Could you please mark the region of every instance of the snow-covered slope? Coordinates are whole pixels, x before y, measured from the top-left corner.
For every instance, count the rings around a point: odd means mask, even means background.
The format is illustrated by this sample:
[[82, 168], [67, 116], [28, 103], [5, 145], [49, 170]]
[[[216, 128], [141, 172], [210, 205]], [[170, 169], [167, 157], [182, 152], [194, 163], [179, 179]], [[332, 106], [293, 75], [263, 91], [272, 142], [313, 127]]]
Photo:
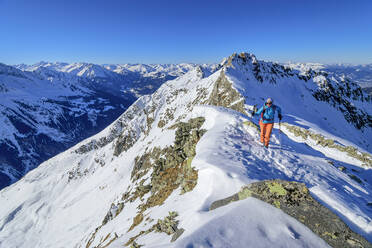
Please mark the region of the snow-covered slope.
[[335, 74], [338, 75], [344, 75], [360, 85], [363, 89], [371, 95], [372, 95], [372, 64], [358, 65], [345, 65], [341, 64], [339, 65], [335, 64], [337, 65], [327, 65], [325, 69], [325, 70]]
[[112, 122], [130, 106], [139, 96], [152, 93], [164, 82], [183, 74], [195, 66], [191, 64], [177, 65], [155, 65], [151, 66], [143, 65], [124, 65], [119, 67], [127, 72], [117, 72], [118, 65], [110, 67], [86, 63], [76, 63], [72, 64], [42, 62], [32, 65], [19, 65], [15, 67], [0, 64], [0, 114], [0, 189], [22, 177], [25, 173], [34, 168], [42, 162], [63, 151], [80, 141], [100, 131]]
[[80, 141], [100, 131], [118, 117], [136, 99], [130, 94], [117, 96], [101, 89], [91, 87], [81, 79], [64, 73], [44, 68], [39, 68], [33, 72], [17, 70], [16, 68], [0, 64], [0, 111], [1, 115], [0, 120], [0, 189], [22, 177], [28, 171], [47, 159], [65, 150]]
[[359, 65], [341, 64], [330, 64], [308, 63], [289, 63], [286, 65], [294, 69], [305, 70], [310, 70], [308, 69], [317, 70], [322, 70], [336, 75], [339, 77], [344, 76], [359, 84], [364, 90], [371, 94], [372, 92], [372, 64]]
[[[76, 76], [82, 78], [88, 78], [94, 85], [98, 84], [100, 88], [105, 87], [113, 93], [119, 94], [121, 92], [134, 94], [137, 97], [147, 94], [151, 94], [163, 83], [168, 80], [174, 79], [184, 74], [199, 65], [195, 64], [189, 64], [185, 63], [181, 64], [108, 64], [100, 65], [89, 63], [72, 63], [72, 64], [57, 62], [53, 63], [47, 62], [42, 62], [29, 66], [25, 65], [17, 65], [16, 67], [24, 70], [38, 72], [38, 71], [49, 70], [66, 73], [71, 76]], [[200, 66], [209, 71], [215, 71], [217, 66], [213, 64], [209, 65], [205, 64]]]
[[[259, 61], [251, 54], [234, 54], [222, 62], [219, 70], [211, 74], [199, 67], [174, 80], [166, 82], [153, 94], [139, 98], [123, 115], [101, 132], [42, 164], [19, 181], [0, 191], [0, 247], [121, 247], [125, 246], [164, 247], [325, 247], [340, 243], [348, 247], [371, 247], [369, 243], [342, 224], [333, 224], [339, 218], [355, 232], [372, 242], [371, 204], [372, 174], [371, 145], [371, 100], [354, 84], [320, 74], [300, 74], [277, 64]], [[257, 120], [248, 114], [255, 104], [261, 104], [269, 95], [283, 110], [285, 123], [280, 132], [276, 123], [270, 149], [265, 149], [258, 143]], [[349, 114], [343, 111], [346, 101], [356, 108]], [[339, 98], [323, 98], [336, 89]], [[286, 182], [295, 181], [304, 183], [306, 187]], [[286, 181], [264, 181], [271, 179], [281, 179]], [[306, 215], [309, 211], [313, 214], [311, 219]], [[251, 183], [250, 189], [241, 187]], [[265, 203], [266, 192], [270, 196]], [[324, 212], [329, 219], [321, 217]], [[327, 208], [337, 215], [327, 212]], [[314, 203], [318, 200], [323, 206]]]

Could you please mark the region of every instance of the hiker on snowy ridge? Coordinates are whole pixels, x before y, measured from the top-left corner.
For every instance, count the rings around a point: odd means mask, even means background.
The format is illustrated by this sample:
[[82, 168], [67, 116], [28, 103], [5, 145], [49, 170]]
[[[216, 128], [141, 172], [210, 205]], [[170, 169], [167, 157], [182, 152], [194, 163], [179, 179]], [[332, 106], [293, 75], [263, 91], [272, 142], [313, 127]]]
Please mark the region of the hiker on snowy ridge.
[[281, 112], [281, 108], [273, 104], [273, 100], [270, 98], [268, 98], [265, 103], [265, 105], [261, 107], [258, 111], [253, 110], [252, 117], [256, 114], [260, 114], [261, 116], [259, 123], [261, 131], [260, 140], [263, 145], [267, 148], [268, 148], [269, 143], [271, 134], [273, 127], [274, 122], [275, 112], [278, 111], [278, 117], [281, 122], [282, 117]]

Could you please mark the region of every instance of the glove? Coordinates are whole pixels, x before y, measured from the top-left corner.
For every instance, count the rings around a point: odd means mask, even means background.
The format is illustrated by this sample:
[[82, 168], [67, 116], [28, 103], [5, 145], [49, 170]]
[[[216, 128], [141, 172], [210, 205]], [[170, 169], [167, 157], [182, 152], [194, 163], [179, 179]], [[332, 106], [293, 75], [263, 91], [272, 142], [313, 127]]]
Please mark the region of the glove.
[[256, 113], [258, 109], [257, 108], [255, 104], [253, 107], [252, 113], [251, 111], [252, 117], [256, 114]]
[[283, 115], [279, 114], [278, 115], [279, 120], [282, 120], [282, 116]]

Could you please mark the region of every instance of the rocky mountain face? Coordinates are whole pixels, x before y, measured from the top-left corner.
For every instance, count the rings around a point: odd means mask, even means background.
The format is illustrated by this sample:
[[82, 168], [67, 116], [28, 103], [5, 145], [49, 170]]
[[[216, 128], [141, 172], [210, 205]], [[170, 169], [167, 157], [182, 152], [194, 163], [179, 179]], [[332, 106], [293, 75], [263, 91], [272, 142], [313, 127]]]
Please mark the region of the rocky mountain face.
[[336, 75], [338, 77], [344, 77], [360, 85], [363, 89], [365, 91], [371, 95], [372, 91], [372, 64], [359, 65], [337, 64], [332, 64], [326, 65], [328, 64], [308, 63], [298, 63], [294, 64], [286, 64], [291, 68], [301, 70], [308, 70], [310, 69], [318, 71], [324, 71], [330, 74]]
[[[140, 97], [116, 120], [101, 132], [77, 144], [70, 149], [45, 162], [18, 181], [0, 192], [0, 246], [9, 247], [246, 247], [254, 246], [267, 247], [371, 247], [372, 235], [371, 213], [372, 167], [371, 127], [372, 101], [357, 85], [342, 78], [311, 71], [299, 71], [274, 63], [260, 61], [253, 54], [241, 53], [228, 57], [212, 70], [200, 66], [162, 85], [153, 94]], [[266, 149], [260, 144], [256, 118], [249, 113], [255, 105], [262, 105], [267, 97], [272, 97], [275, 104], [283, 108], [283, 124], [275, 123], [270, 149]]]
[[0, 189], [17, 180], [30, 170], [34, 168], [42, 162], [67, 149], [78, 142], [95, 134], [111, 123], [123, 113], [139, 96], [152, 93], [164, 82], [183, 74], [195, 66], [187, 64], [181, 65], [148, 66], [144, 65], [117, 65], [103, 66], [85, 63], [77, 63], [73, 64], [40, 62], [34, 65], [19, 65], [15, 67], [0, 64], [0, 93], [1, 97], [0, 106], [1, 117], [0, 121], [2, 129], [0, 133]]

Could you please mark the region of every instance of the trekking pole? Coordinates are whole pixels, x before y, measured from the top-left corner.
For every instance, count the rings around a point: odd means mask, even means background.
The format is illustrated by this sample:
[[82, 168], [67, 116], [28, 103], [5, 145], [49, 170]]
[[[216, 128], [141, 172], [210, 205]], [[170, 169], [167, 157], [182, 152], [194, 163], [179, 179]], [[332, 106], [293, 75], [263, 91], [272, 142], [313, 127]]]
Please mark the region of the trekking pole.
[[280, 150], [281, 151], [282, 146], [281, 131], [281, 120], [279, 120], [279, 136]]

